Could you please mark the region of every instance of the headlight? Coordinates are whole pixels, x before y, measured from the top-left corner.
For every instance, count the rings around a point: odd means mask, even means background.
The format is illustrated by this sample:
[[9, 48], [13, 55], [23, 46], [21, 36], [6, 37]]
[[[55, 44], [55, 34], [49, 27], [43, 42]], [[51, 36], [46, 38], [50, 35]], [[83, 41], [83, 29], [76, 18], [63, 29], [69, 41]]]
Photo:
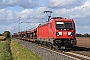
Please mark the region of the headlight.
[[71, 35], [71, 32], [68, 32], [68, 35]]
[[59, 32], [59, 35], [62, 35], [62, 32]]
[[74, 33], [72, 31], [71, 35], [74, 36]]
[[58, 36], [62, 35], [62, 32], [56, 32], [56, 36]]
[[59, 36], [59, 34], [60, 33], [56, 32], [56, 36]]
[[75, 34], [72, 32], [68, 32], [68, 35], [73, 36]]

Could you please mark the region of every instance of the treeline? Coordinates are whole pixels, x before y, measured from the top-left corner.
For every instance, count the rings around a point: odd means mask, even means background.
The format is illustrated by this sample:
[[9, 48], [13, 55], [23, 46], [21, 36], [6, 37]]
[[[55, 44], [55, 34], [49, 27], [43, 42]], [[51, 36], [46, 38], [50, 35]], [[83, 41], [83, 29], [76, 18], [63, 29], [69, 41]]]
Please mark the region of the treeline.
[[[90, 34], [86, 33], [84, 34], [76, 33], [76, 37], [90, 37]], [[10, 32], [8, 31], [4, 31], [4, 33], [2, 34], [0, 34], [0, 36], [5, 36], [6, 38], [10, 38]]]
[[10, 38], [10, 32], [8, 31], [4, 31], [4, 33], [2, 35], [6, 37], [6, 38]]
[[90, 34], [87, 33], [83, 34], [78, 33], [80, 34], [78, 34], [77, 32], [76, 37], [90, 37]]
[[10, 38], [10, 32], [8, 31], [4, 31], [4, 33], [2, 34], [0, 34], [0, 36], [5, 36], [6, 38]]

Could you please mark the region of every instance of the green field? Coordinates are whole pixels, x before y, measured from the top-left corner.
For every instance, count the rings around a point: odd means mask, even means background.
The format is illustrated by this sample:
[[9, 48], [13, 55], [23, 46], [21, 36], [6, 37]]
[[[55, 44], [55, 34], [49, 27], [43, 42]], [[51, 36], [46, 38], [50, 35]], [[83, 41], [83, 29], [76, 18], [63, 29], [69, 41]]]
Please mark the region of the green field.
[[21, 45], [22, 44], [17, 44], [19, 43], [14, 40], [8, 41], [10, 40], [6, 40], [4, 41], [0, 41], [0, 60], [44, 60], [42, 58], [38, 57], [39, 56], [35, 54], [27, 48]]

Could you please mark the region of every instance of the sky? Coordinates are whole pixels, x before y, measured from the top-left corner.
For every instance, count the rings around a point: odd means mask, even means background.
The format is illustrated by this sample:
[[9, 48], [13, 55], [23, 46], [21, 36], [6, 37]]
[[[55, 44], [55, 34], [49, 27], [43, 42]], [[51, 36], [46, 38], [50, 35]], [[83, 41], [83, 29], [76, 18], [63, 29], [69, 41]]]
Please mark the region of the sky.
[[[40, 23], [46, 23], [48, 17], [46, 16], [48, 15], [43, 12], [45, 11], [51, 11], [53, 12], [51, 16], [54, 17], [59, 17], [70, 18], [74, 20], [75, 21], [76, 29], [76, 33], [80, 33], [82, 34], [86, 33], [90, 33], [90, 21], [89, 23], [90, 19], [90, 0], [0, 0], [0, 33], [3, 33], [5, 31], [11, 31], [9, 32], [14, 33], [18, 32], [18, 20], [20, 19], [20, 31], [24, 31], [26, 30], [33, 29]], [[20, 16], [21, 18], [19, 18]]]

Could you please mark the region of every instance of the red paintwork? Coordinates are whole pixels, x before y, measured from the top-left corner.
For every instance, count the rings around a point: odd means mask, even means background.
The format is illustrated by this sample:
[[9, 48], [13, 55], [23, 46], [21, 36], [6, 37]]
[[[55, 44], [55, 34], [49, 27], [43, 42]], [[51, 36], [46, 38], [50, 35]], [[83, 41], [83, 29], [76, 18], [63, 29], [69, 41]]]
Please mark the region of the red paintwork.
[[[73, 20], [72, 19], [62, 18], [52, 18], [47, 24], [41, 25], [40, 25], [36, 28], [32, 30], [28, 31], [19, 32], [18, 34], [21, 35], [25, 35], [19, 38], [22, 39], [31, 41], [35, 41], [37, 39], [35, 38], [49, 39], [53, 38], [56, 39], [71, 39], [75, 38], [75, 31], [76, 33], [75, 29], [75, 25]], [[56, 22], [72, 22], [72, 24], [73, 30], [57, 30], [56, 27]], [[56, 32], [62, 32], [62, 35], [58, 36], [56, 36]], [[74, 36], [72, 36], [68, 35], [68, 32], [73, 32], [74, 34]], [[30, 34], [30, 36], [28, 37], [25, 36], [28, 34]]]
[[[72, 19], [68, 19], [64, 18], [60, 19], [61, 18], [57, 19], [55, 18], [56, 19], [51, 19], [47, 24], [39, 26], [37, 29], [37, 34], [38, 32], [37, 38], [64, 38], [62, 39], [67, 38], [75, 38], [75, 36], [76, 35], [72, 36], [68, 35], [68, 32], [74, 32], [74, 35], [75, 33], [75, 28], [74, 21]], [[57, 30], [56, 27], [56, 22], [72, 22], [72, 26], [74, 29], [72, 30]], [[58, 36], [56, 36], [56, 32], [62, 32], [62, 35]], [[52, 24], [52, 28], [50, 28], [50, 24]]]
[[40, 26], [37, 28], [37, 32], [38, 36], [37, 34], [38, 38], [48, 38], [48, 34], [49, 36], [48, 31], [48, 25], [50, 24], [47, 24]]

